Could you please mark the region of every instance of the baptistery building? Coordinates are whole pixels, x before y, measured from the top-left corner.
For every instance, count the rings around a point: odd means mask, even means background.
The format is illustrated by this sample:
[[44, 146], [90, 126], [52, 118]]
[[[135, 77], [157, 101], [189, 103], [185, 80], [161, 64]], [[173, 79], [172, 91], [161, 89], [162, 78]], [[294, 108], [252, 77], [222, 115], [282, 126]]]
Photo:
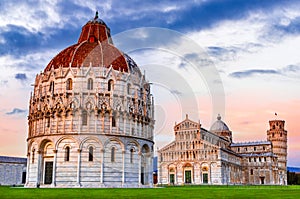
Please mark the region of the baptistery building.
[[115, 47], [110, 34], [110, 30], [103, 20], [99, 19], [97, 12], [95, 17], [84, 25], [77, 43], [68, 47], [57, 54], [49, 63], [41, 73], [35, 77], [34, 90], [31, 96], [29, 105], [27, 151], [27, 168], [26, 187], [152, 187], [153, 137], [154, 119], [153, 98], [150, 91], [150, 85], [135, 62], [126, 54]]
[[220, 114], [209, 130], [203, 128], [199, 122], [195, 122], [191, 120], [186, 116], [185, 120], [174, 126], [175, 140], [162, 148], [158, 152], [158, 184], [172, 184], [176, 185], [189, 184], [209, 184], [213, 185], [244, 184], [259, 185], [263, 184], [274, 185], [287, 185], [287, 132], [284, 127], [286, 121], [277, 119], [269, 121], [269, 128], [267, 131], [267, 140], [261, 141], [252, 141], [237, 143], [232, 142], [232, 132], [224, 121], [221, 120]]

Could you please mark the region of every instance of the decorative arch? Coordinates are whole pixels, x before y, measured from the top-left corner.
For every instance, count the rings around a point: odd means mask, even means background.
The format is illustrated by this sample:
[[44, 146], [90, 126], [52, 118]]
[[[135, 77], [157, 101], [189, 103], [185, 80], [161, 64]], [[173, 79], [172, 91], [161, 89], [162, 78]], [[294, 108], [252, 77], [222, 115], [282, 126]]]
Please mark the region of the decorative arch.
[[108, 91], [110, 91], [114, 90], [114, 80], [113, 79], [109, 79], [108, 84], [108, 88], [107, 86]]
[[38, 143], [35, 142], [35, 140], [30, 140], [27, 147], [27, 151], [30, 152], [31, 152], [33, 146], [34, 147], [35, 147], [36, 150], [38, 150]]
[[[43, 151], [47, 143], [51, 142], [52, 144], [53, 142], [53, 141], [47, 138], [48, 139], [45, 139], [41, 141], [40, 142], [38, 146], [39, 146], [38, 149], [39, 151]], [[53, 145], [54, 147], [54, 144]]]
[[55, 150], [58, 150], [58, 147], [61, 142], [66, 139], [70, 139], [74, 141], [75, 145], [79, 148], [79, 140], [78, 140], [75, 138], [71, 136], [64, 136], [62, 137], [58, 140], [57, 141], [55, 144]]
[[84, 108], [88, 110], [91, 110], [96, 106], [95, 101], [93, 97], [89, 96], [88, 98], [84, 100]]
[[88, 141], [91, 140], [96, 141], [99, 145], [101, 149], [103, 149], [103, 145], [101, 141], [96, 137], [92, 136], [94, 137], [88, 137], [81, 141], [80, 146], [79, 144], [79, 149], [83, 149], [83, 145]]
[[[129, 150], [130, 149], [130, 145], [131, 143], [135, 145], [136, 145], [138, 153], [139, 151], [140, 153], [141, 148], [140, 150], [140, 145], [136, 140], [132, 139], [131, 139], [126, 142], [126, 146], [127, 148], [125, 149]], [[129, 149], [128, 147], [129, 145]]]
[[72, 78], [68, 78], [66, 82], [66, 90], [72, 90], [73, 88], [73, 82]]
[[87, 85], [87, 89], [89, 90], [93, 90], [94, 86], [94, 83], [93, 78], [88, 78]]
[[121, 147], [121, 148], [124, 152], [125, 149], [124, 144], [119, 138], [115, 137], [111, 138], [109, 138], [104, 142], [104, 146], [106, 149], [106, 147], [110, 142], [115, 141], [119, 143]]
[[143, 144], [143, 146], [141, 148], [141, 152], [143, 153], [147, 153], [151, 152], [151, 149], [148, 144]]

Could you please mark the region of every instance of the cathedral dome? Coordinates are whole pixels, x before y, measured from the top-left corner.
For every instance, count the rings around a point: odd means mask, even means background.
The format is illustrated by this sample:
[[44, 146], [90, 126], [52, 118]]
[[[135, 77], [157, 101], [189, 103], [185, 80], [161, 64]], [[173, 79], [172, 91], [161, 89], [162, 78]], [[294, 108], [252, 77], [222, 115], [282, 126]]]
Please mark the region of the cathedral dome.
[[98, 18], [98, 14], [97, 12], [95, 18], [89, 21], [83, 26], [82, 31], [79, 38], [77, 43], [66, 48], [56, 55], [49, 63], [45, 69], [45, 72], [50, 71], [52, 67], [55, 69], [61, 67], [87, 67], [91, 66], [96, 67], [104, 67], [108, 68], [112, 67], [114, 70], [118, 70], [124, 72], [133, 73], [137, 73], [141, 75], [141, 73], [137, 65], [129, 56], [122, 52], [113, 45], [112, 39], [110, 34], [110, 30], [103, 20]]
[[218, 114], [217, 120], [218, 121], [214, 122], [210, 129], [210, 131], [214, 132], [229, 131], [230, 131], [227, 125], [221, 120], [221, 116], [219, 115]]

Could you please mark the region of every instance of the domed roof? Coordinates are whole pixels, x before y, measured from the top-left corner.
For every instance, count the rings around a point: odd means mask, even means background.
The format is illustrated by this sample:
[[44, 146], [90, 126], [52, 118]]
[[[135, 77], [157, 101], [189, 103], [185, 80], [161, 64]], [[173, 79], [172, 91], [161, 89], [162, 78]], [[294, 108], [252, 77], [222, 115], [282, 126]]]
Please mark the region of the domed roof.
[[53, 67], [55, 69], [61, 67], [88, 67], [91, 65], [94, 67], [104, 67], [108, 68], [111, 67], [116, 70], [119, 70], [124, 72], [137, 73], [141, 74], [140, 70], [134, 61], [127, 55], [116, 48], [113, 44], [112, 39], [110, 34], [110, 30], [104, 22], [104, 21], [98, 18], [98, 12], [96, 12], [95, 18], [89, 21], [83, 26], [82, 31], [78, 40], [77, 44], [72, 45], [63, 50], [54, 57], [49, 63], [45, 69], [45, 72], [50, 71]]
[[219, 115], [218, 114], [217, 120], [218, 121], [214, 122], [210, 129], [210, 131], [214, 132], [229, 131], [230, 131], [227, 125], [221, 120], [221, 116]]

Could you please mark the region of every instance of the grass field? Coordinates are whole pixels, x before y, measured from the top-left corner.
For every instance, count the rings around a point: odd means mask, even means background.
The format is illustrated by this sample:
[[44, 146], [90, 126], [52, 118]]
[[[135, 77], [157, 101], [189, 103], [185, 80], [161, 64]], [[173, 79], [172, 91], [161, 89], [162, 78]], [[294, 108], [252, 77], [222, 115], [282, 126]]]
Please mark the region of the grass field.
[[43, 189], [34, 189], [15, 187], [0, 187], [0, 199], [11, 198], [17, 199], [18, 198], [63, 198], [118, 198], [116, 199], [125, 198], [176, 198], [174, 199], [183, 198], [212, 198], [216, 199], [221, 198], [273, 198], [271, 199], [279, 198], [283, 199], [288, 198], [300, 198], [300, 186], [183, 186], [179, 187], [175, 187], [134, 189], [120, 189], [116, 188], [98, 189], [70, 189], [66, 188], [62, 189], [55, 188]]

